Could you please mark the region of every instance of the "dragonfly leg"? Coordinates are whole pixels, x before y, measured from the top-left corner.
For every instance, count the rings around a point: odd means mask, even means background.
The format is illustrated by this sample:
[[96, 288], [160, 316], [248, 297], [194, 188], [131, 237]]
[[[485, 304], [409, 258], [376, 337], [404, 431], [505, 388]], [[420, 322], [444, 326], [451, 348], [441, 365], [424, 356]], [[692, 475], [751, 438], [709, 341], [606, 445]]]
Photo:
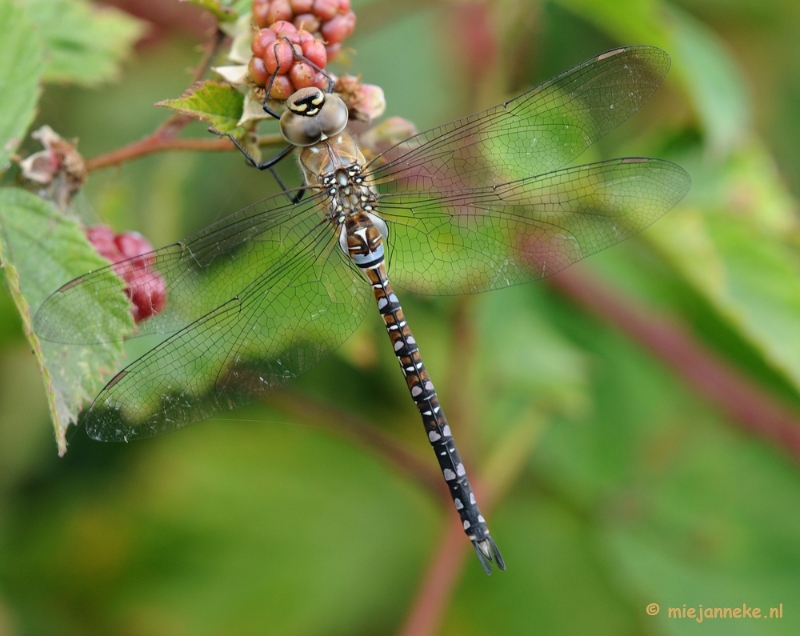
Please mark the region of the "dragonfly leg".
[[281, 189], [283, 190], [285, 195], [289, 198], [290, 202], [294, 204], [298, 203], [302, 198], [306, 192], [306, 188], [302, 187], [298, 189], [291, 195], [288, 194], [288, 189], [278, 174], [275, 170], [274, 167], [270, 166], [269, 169], [271, 173]]
[[227, 137], [236, 147], [242, 154], [250, 165], [260, 170], [270, 169], [294, 150], [295, 145], [289, 145], [273, 157], [266, 161], [257, 163], [247, 150], [242, 146], [238, 140], [229, 133], [223, 133], [212, 128], [208, 128], [209, 132], [218, 136]]

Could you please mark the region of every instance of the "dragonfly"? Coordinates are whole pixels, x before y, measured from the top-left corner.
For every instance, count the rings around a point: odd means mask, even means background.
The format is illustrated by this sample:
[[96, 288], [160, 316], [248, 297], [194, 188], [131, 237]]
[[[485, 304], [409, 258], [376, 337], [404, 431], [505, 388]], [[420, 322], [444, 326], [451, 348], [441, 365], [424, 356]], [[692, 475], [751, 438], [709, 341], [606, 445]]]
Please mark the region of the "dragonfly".
[[[301, 89], [287, 101], [280, 128], [290, 146], [298, 148], [303, 187], [265, 199], [222, 219], [183, 240], [140, 257], [85, 274], [56, 290], [35, 314], [35, 330], [41, 337], [63, 343], [98, 344], [98, 335], [128, 329], [121, 337], [167, 333], [166, 339], [113, 376], [82, 418], [87, 432], [93, 439], [119, 442], [165, 434], [266, 396], [322, 362], [358, 328], [372, 303], [376, 305], [466, 535], [486, 573], [506, 566], [479, 507], [448, 423], [393, 284], [414, 293], [446, 295], [482, 292], [543, 278], [643, 230], [672, 208], [690, 189], [690, 177], [681, 167], [664, 160], [634, 157], [567, 166], [587, 148], [635, 113], [662, 82], [670, 66], [670, 57], [657, 47], [625, 46], [598, 55], [507, 102], [415, 135], [367, 161], [347, 125], [347, 111], [339, 96], [315, 88]], [[134, 329], [103, 309], [102, 298], [121, 285], [119, 276], [108, 275], [142, 264], [165, 280], [167, 297], [164, 309]]]

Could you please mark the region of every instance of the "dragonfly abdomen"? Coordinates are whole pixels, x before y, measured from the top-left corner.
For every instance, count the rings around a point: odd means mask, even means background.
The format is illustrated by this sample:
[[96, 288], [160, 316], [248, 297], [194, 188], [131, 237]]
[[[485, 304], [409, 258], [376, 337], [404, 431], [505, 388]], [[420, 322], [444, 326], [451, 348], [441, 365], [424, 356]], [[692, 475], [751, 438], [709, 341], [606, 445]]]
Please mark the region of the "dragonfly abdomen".
[[407, 384], [412, 399], [419, 409], [425, 429], [466, 534], [472, 543], [486, 572], [490, 573], [489, 561], [495, 560], [501, 569], [505, 569], [504, 562], [489, 532], [486, 522], [479, 509], [462, 460], [454, 442], [450, 428], [440, 405], [436, 391], [423, 362], [415, 339], [405, 319], [404, 313], [386, 273], [383, 241], [384, 235], [373, 222], [376, 215], [363, 212], [347, 219], [342, 230], [342, 243], [346, 238], [347, 252], [371, 283], [377, 305]]

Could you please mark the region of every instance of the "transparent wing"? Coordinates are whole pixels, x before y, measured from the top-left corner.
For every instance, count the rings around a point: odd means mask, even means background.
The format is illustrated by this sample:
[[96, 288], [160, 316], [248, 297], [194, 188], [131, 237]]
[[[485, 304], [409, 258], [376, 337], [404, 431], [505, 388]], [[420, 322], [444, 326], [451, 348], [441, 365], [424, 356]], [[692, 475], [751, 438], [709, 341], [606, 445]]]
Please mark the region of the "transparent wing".
[[[312, 196], [296, 205], [289, 203], [285, 195], [278, 195], [243, 209], [203, 229], [178, 243], [162, 248], [144, 256], [130, 259], [84, 275], [66, 284], [51, 295], [39, 309], [34, 320], [34, 330], [43, 339], [69, 344], [93, 344], [104, 341], [108, 334], [120, 334], [124, 337], [137, 335], [174, 333], [232, 299], [251, 282], [261, 277], [283, 257], [288, 249], [324, 217], [318, 208], [320, 195]], [[129, 323], [110, 313], [106, 304], [109, 293], [118, 293], [125, 286], [120, 277], [125, 274], [131, 288], [142, 282], [150, 272], [163, 278], [166, 288], [166, 302], [163, 311], [140, 323], [135, 331], [130, 331]]]
[[379, 201], [379, 213], [389, 224], [391, 278], [400, 286], [422, 294], [455, 294], [485, 291], [545, 277], [639, 232], [671, 209], [688, 191], [691, 181], [687, 173], [677, 165], [661, 160], [635, 158], [614, 160], [570, 168], [493, 187], [476, 188], [469, 191], [396, 193], [382, 196]]
[[634, 46], [615, 49], [588, 60], [504, 104], [424, 132], [388, 150], [369, 163], [367, 170], [382, 192], [443, 190], [447, 191], [497, 185], [552, 171], [569, 163], [593, 143], [621, 124], [640, 108], [661, 83], [670, 66], [670, 57], [658, 48], [644, 46]]
[[101, 441], [124, 441], [166, 433], [260, 398], [281, 387], [314, 366], [344, 341], [362, 320], [371, 295], [368, 283], [339, 248], [329, 225], [308, 218], [275, 227], [268, 233], [276, 238], [285, 233], [281, 253], [262, 274], [228, 300], [163, 342], [120, 372], [98, 396], [84, 419], [88, 434]]

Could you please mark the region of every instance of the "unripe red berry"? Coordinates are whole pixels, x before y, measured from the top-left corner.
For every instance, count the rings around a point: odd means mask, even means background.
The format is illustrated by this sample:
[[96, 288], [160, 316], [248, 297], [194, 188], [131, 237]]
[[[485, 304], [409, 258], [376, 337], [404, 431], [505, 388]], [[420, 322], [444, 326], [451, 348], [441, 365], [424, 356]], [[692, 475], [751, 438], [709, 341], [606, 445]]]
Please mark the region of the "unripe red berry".
[[310, 32], [318, 32], [321, 24], [320, 19], [311, 13], [304, 13], [299, 15], [294, 18], [293, 23], [297, 28]]
[[314, 36], [308, 31], [304, 29], [300, 29], [297, 33], [298, 37], [297, 40], [297, 44], [303, 45], [309, 42], [314, 41]]
[[271, 75], [276, 72], [280, 75], [285, 75], [290, 71], [294, 58], [294, 51], [292, 45], [285, 40], [278, 40], [269, 46], [266, 51], [263, 58], [265, 69]]
[[252, 8], [253, 18], [256, 24], [261, 28], [267, 28], [270, 24], [267, 15], [270, 8], [269, 0], [253, 0], [253, 6]]
[[136, 267], [147, 268], [153, 265], [152, 246], [140, 233], [127, 231], [117, 235], [115, 239], [115, 244], [125, 259], [133, 259], [138, 256], [133, 262]]
[[159, 313], [164, 309], [166, 302], [166, 286], [162, 277], [155, 273], [142, 271], [130, 282], [126, 292], [133, 305], [132, 311], [134, 320], [138, 323]]
[[261, 86], [265, 86], [269, 81], [271, 74], [266, 70], [264, 60], [258, 57], [252, 57], [248, 65], [248, 71], [251, 78], [256, 85]]
[[277, 75], [274, 79], [270, 92], [270, 98], [280, 101], [284, 101], [296, 91], [291, 81], [287, 75]]
[[287, 21], [293, 19], [294, 13], [290, 5], [289, 0], [272, 0], [266, 15], [269, 25], [279, 21]]
[[315, 69], [305, 62], [296, 62], [292, 67], [289, 76], [294, 87], [297, 90], [308, 87], [313, 86], [316, 73]]
[[315, 0], [312, 12], [323, 21], [331, 20], [338, 12], [339, 8], [339, 4], [338, 0]]
[[337, 15], [322, 25], [320, 32], [325, 40], [331, 44], [336, 44], [341, 42], [350, 35], [351, 35], [355, 27], [355, 15], [352, 11], [346, 13]]
[[319, 41], [314, 39], [310, 42], [304, 43], [302, 46], [302, 54], [311, 62], [321, 69], [325, 68], [328, 59], [327, 52], [324, 45]]
[[125, 258], [120, 251], [115, 241], [116, 236], [113, 230], [109, 227], [105, 225], [99, 225], [86, 228], [85, 233], [89, 241], [99, 255], [112, 263], [117, 263]]
[[334, 58], [340, 52], [341, 48], [341, 44], [337, 43], [338, 44], [330, 44], [325, 47], [328, 61]]
[[273, 31], [280, 36], [282, 32], [287, 35], [291, 33], [295, 33], [297, 29], [291, 22], [283, 20], [271, 24], [269, 28]]
[[263, 58], [268, 46], [274, 42], [277, 38], [276, 32], [268, 28], [263, 28], [258, 31], [253, 38], [251, 49], [254, 55], [257, 57]]
[[324, 91], [329, 91], [331, 82], [326, 74], [320, 72], [316, 72], [313, 85], [318, 88]]

